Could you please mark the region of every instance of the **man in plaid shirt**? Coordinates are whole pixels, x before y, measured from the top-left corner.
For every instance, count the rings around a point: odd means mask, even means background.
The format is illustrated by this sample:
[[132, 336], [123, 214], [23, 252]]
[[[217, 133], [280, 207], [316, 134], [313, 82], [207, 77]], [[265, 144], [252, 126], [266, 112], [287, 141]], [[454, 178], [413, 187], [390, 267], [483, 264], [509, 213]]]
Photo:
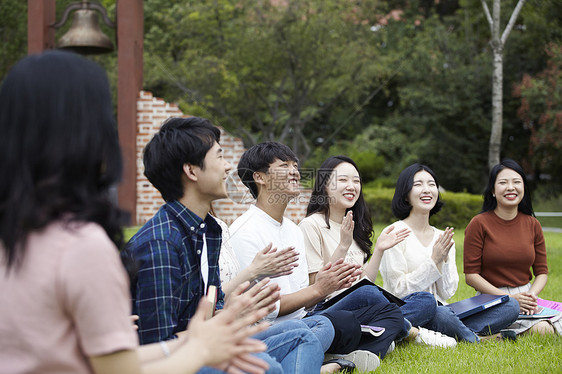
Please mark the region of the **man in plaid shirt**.
[[193, 117], [187, 119], [173, 118], [164, 123], [161, 129], [144, 149], [145, 174], [149, 180], [161, 193], [166, 203], [159, 210], [137, 233], [130, 241], [125, 252], [134, 259], [136, 268], [136, 282], [132, 282], [133, 313], [139, 315], [138, 328], [140, 343], [145, 344], [174, 338], [175, 334], [186, 329], [188, 321], [195, 312], [200, 298], [204, 296], [210, 284], [218, 288], [217, 310], [223, 308], [224, 298], [220, 285], [218, 261], [221, 243], [221, 227], [208, 213], [212, 201], [226, 196], [225, 180], [232, 166], [224, 160], [219, 143], [220, 131], [207, 120]]
[[[195, 312], [200, 299], [205, 295], [210, 284], [217, 287], [217, 309], [224, 307], [224, 294], [221, 289], [218, 263], [222, 238], [222, 228], [209, 213], [212, 201], [226, 197], [226, 179], [232, 166], [223, 158], [223, 153], [219, 143], [221, 131], [204, 118], [191, 117], [187, 118], [172, 118], [166, 121], [144, 150], [145, 175], [160, 192], [166, 202], [159, 210], [131, 239], [122, 254], [123, 260], [130, 270], [133, 313], [139, 315], [138, 328], [140, 343], [144, 344], [172, 339], [179, 333], [186, 330], [189, 320]], [[266, 353], [255, 354], [269, 364], [268, 373], [281, 373], [287, 371], [318, 372], [322, 364], [323, 352], [319, 341], [305, 324], [299, 322], [271, 328], [258, 334], [255, 338], [263, 340], [268, 346]], [[280, 298], [275, 285], [262, 288], [256, 298], [255, 308], [263, 299], [273, 303]], [[296, 357], [309, 357], [305, 367], [295, 369]]]

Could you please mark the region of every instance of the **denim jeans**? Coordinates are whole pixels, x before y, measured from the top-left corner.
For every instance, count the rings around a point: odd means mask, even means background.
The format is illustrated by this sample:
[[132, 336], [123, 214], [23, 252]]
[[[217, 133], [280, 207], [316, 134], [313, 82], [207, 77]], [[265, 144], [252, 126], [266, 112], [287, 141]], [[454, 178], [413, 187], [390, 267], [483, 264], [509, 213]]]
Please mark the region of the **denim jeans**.
[[519, 304], [516, 299], [510, 297], [508, 302], [497, 305], [482, 311], [472, 316], [462, 319], [462, 322], [473, 331], [481, 335], [489, 335], [497, 333], [502, 329], [511, 325], [519, 316]]
[[[259, 353], [256, 353], [252, 355], [266, 361], [270, 368], [266, 371], [266, 374], [284, 374], [283, 368], [281, 364], [268, 354], [263, 352]], [[224, 374], [225, 372], [221, 370], [210, 367], [203, 367], [195, 373], [198, 374]]]
[[[421, 326], [426, 324], [434, 318], [436, 306], [436, 301], [432, 294], [425, 292], [415, 292], [401, 299], [407, 303], [400, 307], [404, 320], [402, 328], [395, 340], [399, 341], [408, 336], [412, 326]], [[344, 298], [332, 306], [342, 309], [351, 310], [363, 307], [369, 305], [382, 305], [391, 304], [388, 300], [378, 288], [374, 286], [370, 286], [366, 285], [359, 288], [353, 292], [354, 297], [352, 299]]]
[[382, 358], [386, 353], [391, 343], [401, 334], [404, 324], [404, 319], [398, 307], [388, 301], [377, 287], [371, 286], [363, 286], [351, 293], [328, 308], [324, 309], [322, 304], [319, 304], [317, 309], [313, 312], [316, 315], [332, 311], [337, 311], [342, 310], [352, 312], [357, 320], [360, 324], [377, 326], [385, 328], [385, 333], [381, 336], [376, 338], [362, 335], [360, 344], [357, 349], [368, 350], [378, 355]]
[[301, 321], [306, 324], [320, 343], [322, 348], [322, 353], [326, 352], [331, 345], [335, 334], [333, 326], [329, 319], [327, 317], [320, 315], [309, 315], [299, 321]]
[[449, 307], [444, 305], [437, 306], [434, 319], [427, 324], [421, 326], [432, 330], [437, 331], [451, 337], [453, 337], [459, 341], [464, 341], [474, 343], [479, 341], [479, 339], [473, 331], [463, 323]]
[[423, 327], [432, 330], [442, 333], [448, 336], [453, 337], [460, 341], [475, 342], [480, 341], [473, 331], [469, 328], [446, 306], [442, 306], [438, 305], [433, 295], [427, 292], [415, 292], [403, 298], [406, 303], [401, 309], [405, 317], [415, 326]]
[[[448, 306], [444, 305], [436, 306], [434, 318], [428, 322], [413, 323], [414, 326], [421, 326], [444, 334], [455, 338], [460, 341], [473, 342], [479, 342], [478, 334], [484, 335], [493, 334], [510, 325], [517, 319], [519, 312], [519, 306], [516, 300], [511, 299], [506, 303], [501, 304], [485, 310], [474, 315], [460, 320], [456, 315]], [[423, 317], [424, 313], [418, 310], [413, 312], [412, 320], [415, 320], [415, 315]], [[406, 314], [403, 309], [407, 304], [400, 308], [406, 316]], [[407, 301], [408, 297], [403, 300]]]
[[[273, 325], [266, 330], [254, 336], [254, 338], [262, 340], [267, 344], [267, 348], [265, 356], [270, 356], [269, 359], [262, 357], [265, 354], [258, 354], [257, 356], [264, 359], [271, 366], [267, 373], [279, 372], [292, 373], [318, 373], [322, 365], [324, 354], [322, 346], [320, 342], [308, 324], [301, 320], [287, 320]], [[326, 318], [309, 321], [310, 325], [321, 331], [330, 329], [320, 327]], [[322, 334], [329, 338], [329, 331]]]

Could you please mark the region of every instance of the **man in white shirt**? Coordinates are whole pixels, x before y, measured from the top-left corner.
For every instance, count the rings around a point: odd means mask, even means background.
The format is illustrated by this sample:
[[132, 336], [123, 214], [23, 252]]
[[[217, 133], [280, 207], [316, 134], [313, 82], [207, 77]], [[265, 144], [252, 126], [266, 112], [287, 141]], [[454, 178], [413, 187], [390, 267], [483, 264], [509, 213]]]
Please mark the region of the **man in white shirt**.
[[[292, 274], [273, 279], [281, 288], [281, 297], [277, 311], [277, 320], [281, 320], [306, 317], [304, 321], [317, 319], [330, 314], [331, 308], [319, 311], [313, 311], [317, 304], [322, 303], [331, 293], [350, 287], [360, 274], [359, 266], [344, 263], [340, 260], [332, 264], [328, 263], [318, 273], [314, 284], [309, 286], [303, 235], [297, 225], [284, 216], [288, 202], [298, 196], [300, 192], [298, 161], [296, 155], [285, 145], [273, 141], [254, 146], [244, 153], [238, 166], [238, 173], [242, 181], [258, 201], [230, 226], [231, 242], [241, 267], [246, 268], [262, 248], [271, 243], [278, 248], [294, 247], [300, 255], [298, 267], [294, 269]], [[377, 338], [377, 347], [367, 344], [364, 349], [357, 349], [348, 355], [334, 356], [352, 360], [361, 371], [373, 370], [380, 364], [377, 355], [383, 356], [391, 343], [402, 328], [403, 318], [398, 308], [393, 304], [388, 304], [384, 307], [365, 305], [365, 300], [356, 301], [357, 308], [349, 311], [361, 324], [372, 324], [377, 314], [377, 326], [385, 325], [387, 333]], [[327, 351], [331, 344], [326, 340], [324, 332], [321, 328], [313, 329]], [[359, 326], [357, 340], [363, 342]], [[353, 293], [343, 299], [353, 298]], [[340, 338], [336, 333], [336, 340]]]

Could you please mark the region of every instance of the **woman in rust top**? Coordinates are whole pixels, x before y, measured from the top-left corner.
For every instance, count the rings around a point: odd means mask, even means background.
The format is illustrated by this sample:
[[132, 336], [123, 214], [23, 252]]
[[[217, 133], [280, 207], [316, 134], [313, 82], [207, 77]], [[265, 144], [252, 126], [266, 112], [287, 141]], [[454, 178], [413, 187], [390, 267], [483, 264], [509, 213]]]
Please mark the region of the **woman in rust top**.
[[[464, 270], [467, 284], [476, 289], [479, 293], [496, 294], [508, 294], [519, 302], [521, 314], [534, 314], [537, 309], [537, 296], [546, 286], [548, 275], [545, 241], [540, 223], [534, 216], [530, 195], [525, 174], [521, 167], [512, 159], [505, 159], [491, 170], [489, 181], [485, 191], [482, 212], [472, 219], [465, 231], [464, 252]], [[545, 319], [520, 319], [509, 327], [519, 333], [526, 332], [553, 333], [562, 331], [560, 321], [555, 322]]]

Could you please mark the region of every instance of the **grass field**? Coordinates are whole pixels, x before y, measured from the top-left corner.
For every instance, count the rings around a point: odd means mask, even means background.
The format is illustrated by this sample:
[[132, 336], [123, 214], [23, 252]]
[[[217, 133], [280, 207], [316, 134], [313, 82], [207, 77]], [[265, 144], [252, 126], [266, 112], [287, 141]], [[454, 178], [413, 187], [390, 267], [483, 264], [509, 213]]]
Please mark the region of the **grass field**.
[[[556, 197], [552, 197], [548, 199], [544, 199], [538, 200], [534, 202], [533, 207], [535, 212], [562, 212], [562, 194]], [[540, 222], [543, 227], [562, 228], [562, 217], [539, 217], [538, 218]]]
[[[486, 342], [479, 344], [461, 343], [454, 349], [434, 348], [412, 344], [401, 344], [391, 353], [387, 355], [376, 372], [381, 373], [562, 373], [562, 336], [532, 336], [519, 336], [516, 342]], [[562, 301], [562, 233], [545, 232], [545, 238], [547, 245], [547, 252], [550, 275], [547, 286], [541, 294], [542, 298], [558, 301]], [[462, 272], [462, 261], [464, 230], [455, 231], [456, 255], [457, 265], [461, 281], [457, 293], [449, 302], [457, 301], [474, 295], [474, 290], [465, 284]], [[375, 225], [376, 234], [381, 232], [383, 225]], [[380, 275], [376, 282], [382, 284]]]
[[[562, 373], [562, 336], [519, 336], [516, 342], [487, 342], [479, 344], [472, 344], [462, 343], [453, 349], [434, 348], [412, 344], [402, 344], [384, 358], [376, 373], [531, 373]], [[562, 233], [545, 232], [549, 269], [550, 273], [547, 285], [540, 296], [545, 299], [562, 301]], [[456, 229], [454, 238], [456, 245], [456, 259], [460, 280], [458, 291], [449, 302], [453, 302], [473, 296], [476, 292], [464, 282], [462, 259], [464, 235], [464, 229]], [[125, 229], [125, 238], [129, 238], [137, 231], [138, 227]], [[375, 224], [375, 231], [377, 236], [385, 226]], [[376, 283], [382, 286], [382, 280], [379, 275]]]

